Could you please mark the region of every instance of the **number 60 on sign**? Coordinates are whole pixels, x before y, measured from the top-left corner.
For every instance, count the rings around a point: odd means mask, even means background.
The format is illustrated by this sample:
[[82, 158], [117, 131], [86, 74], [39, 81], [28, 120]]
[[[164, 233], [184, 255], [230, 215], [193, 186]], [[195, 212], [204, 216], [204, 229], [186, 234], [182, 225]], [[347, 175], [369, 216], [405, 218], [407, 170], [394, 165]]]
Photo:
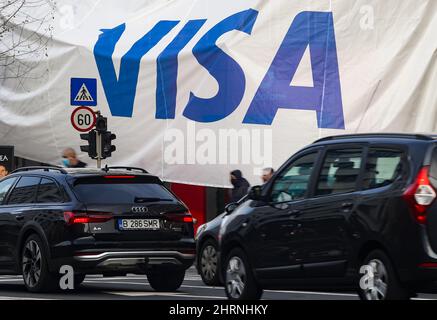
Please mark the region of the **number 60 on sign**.
[[95, 125], [96, 121], [96, 115], [92, 109], [88, 107], [82, 106], [77, 108], [72, 112], [71, 119], [71, 123], [72, 125], [77, 131], [82, 132], [87, 132], [91, 130]]

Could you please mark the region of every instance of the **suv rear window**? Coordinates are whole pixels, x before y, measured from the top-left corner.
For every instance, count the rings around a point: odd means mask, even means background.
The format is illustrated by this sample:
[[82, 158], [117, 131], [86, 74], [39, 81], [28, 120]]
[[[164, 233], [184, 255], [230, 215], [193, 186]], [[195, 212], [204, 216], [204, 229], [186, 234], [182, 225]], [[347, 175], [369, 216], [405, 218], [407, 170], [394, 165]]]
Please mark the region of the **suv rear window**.
[[54, 181], [47, 179], [43, 178], [40, 183], [37, 194], [37, 203], [58, 203], [63, 202], [63, 198], [62, 194], [60, 190]]
[[157, 202], [161, 201], [170, 202], [178, 202], [174, 195], [162, 185], [154, 182], [134, 181], [129, 181], [132, 179], [110, 179], [106, 181], [103, 179], [93, 179], [91, 180], [80, 180], [75, 183], [73, 189], [78, 198], [81, 202], [88, 203], [122, 204]]
[[363, 179], [363, 189], [369, 189], [382, 187], [390, 184], [396, 180], [402, 173], [403, 168], [402, 165], [402, 151], [377, 148], [370, 148], [368, 154], [365, 173]]

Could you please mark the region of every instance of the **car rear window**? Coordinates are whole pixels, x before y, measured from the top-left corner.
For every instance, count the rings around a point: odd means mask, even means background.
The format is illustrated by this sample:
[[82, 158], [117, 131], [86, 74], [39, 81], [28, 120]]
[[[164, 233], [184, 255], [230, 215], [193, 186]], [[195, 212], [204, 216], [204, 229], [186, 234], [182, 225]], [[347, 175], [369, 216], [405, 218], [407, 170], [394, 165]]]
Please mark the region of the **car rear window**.
[[389, 185], [402, 175], [403, 165], [402, 158], [403, 152], [399, 150], [391, 150], [376, 148], [370, 148], [368, 153], [365, 173], [363, 179], [363, 189], [372, 189]]
[[179, 202], [174, 195], [162, 185], [154, 182], [150, 182], [132, 179], [90, 179], [83, 179], [75, 182], [73, 189], [79, 200], [85, 203], [98, 203], [113, 204], [163, 202]]
[[37, 195], [37, 203], [59, 203], [64, 201], [63, 196], [60, 190], [54, 181], [48, 179], [42, 178], [38, 188]]

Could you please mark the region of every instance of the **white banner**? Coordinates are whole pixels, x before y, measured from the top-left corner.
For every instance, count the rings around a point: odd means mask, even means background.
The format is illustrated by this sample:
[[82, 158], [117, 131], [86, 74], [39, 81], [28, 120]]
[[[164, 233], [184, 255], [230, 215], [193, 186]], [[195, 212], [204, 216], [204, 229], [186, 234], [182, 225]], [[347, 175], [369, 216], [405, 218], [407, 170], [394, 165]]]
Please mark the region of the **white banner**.
[[[315, 1], [277, 0], [272, 1], [154, 0], [57, 1], [41, 0], [41, 6], [22, 7], [18, 15], [10, 16], [14, 6], [1, 7], [2, 22], [10, 17], [7, 30], [1, 30], [0, 62], [0, 145], [14, 145], [18, 156], [59, 165], [62, 149], [72, 147], [79, 151], [84, 142], [69, 121], [75, 106], [84, 105], [108, 117], [109, 130], [117, 135], [115, 153], [103, 163], [143, 167], [167, 181], [214, 186], [229, 186], [229, 171], [239, 168], [252, 184], [260, 184], [259, 169], [272, 166], [276, 168], [300, 148], [323, 136], [359, 132], [432, 132], [436, 130], [437, 104], [437, 1], [433, 0], [319, 0]], [[80, 152], [82, 160], [94, 166], [96, 162]], [[35, 20], [25, 23], [23, 18], [27, 13]]]

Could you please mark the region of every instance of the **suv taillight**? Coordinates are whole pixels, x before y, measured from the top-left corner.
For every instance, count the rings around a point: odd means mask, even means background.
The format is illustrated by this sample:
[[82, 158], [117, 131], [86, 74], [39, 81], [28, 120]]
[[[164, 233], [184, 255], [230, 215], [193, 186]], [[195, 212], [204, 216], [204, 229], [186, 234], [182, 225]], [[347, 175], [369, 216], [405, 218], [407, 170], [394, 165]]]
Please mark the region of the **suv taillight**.
[[403, 195], [403, 197], [407, 202], [410, 206], [414, 217], [417, 222], [423, 224], [426, 220], [426, 210], [432, 203], [436, 197], [436, 193], [429, 180], [428, 176], [429, 170], [429, 166], [423, 166], [420, 170], [415, 180], [406, 190]]
[[94, 213], [90, 214], [85, 212], [64, 212], [64, 219], [67, 224], [70, 225], [78, 224], [95, 223], [105, 222], [110, 220], [114, 217], [110, 214], [104, 213], [105, 214], [100, 214]]
[[164, 216], [167, 219], [165, 220], [176, 222], [190, 223], [194, 223], [194, 220], [191, 214], [191, 213], [180, 214], [176, 213], [165, 213]]

